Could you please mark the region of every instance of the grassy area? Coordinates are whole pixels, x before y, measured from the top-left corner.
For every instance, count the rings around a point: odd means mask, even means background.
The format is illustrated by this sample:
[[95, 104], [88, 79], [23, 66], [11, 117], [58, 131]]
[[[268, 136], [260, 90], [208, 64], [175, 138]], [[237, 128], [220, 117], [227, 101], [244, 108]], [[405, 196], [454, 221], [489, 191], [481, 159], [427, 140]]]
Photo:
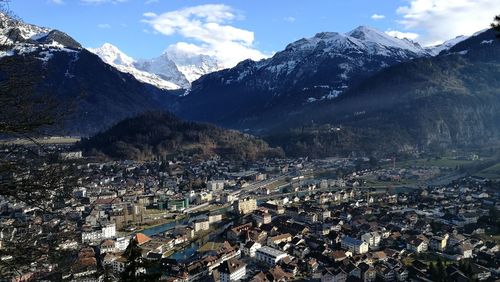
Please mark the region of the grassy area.
[[[66, 137], [48, 137], [46, 138], [35, 138], [34, 141], [38, 143], [43, 144], [73, 144], [80, 141], [80, 138]], [[0, 144], [3, 145], [32, 145], [33, 141], [28, 139], [23, 139], [19, 138], [21, 139], [0, 140]]]
[[476, 173], [474, 174], [477, 176], [493, 179], [500, 179], [500, 163], [498, 163], [496, 164], [491, 166]]
[[409, 185], [413, 185], [417, 183], [417, 181], [412, 179], [403, 179], [400, 181], [383, 181], [375, 179], [371, 180], [367, 180], [364, 186], [372, 186], [379, 187], [384, 186], [388, 187], [390, 186]]
[[281, 186], [288, 184], [288, 181], [284, 180], [278, 180], [280, 181], [276, 181], [266, 186], [268, 187], [268, 188], [272, 190]]
[[[396, 167], [405, 168], [415, 166], [430, 167], [434, 166], [439, 167], [446, 167], [454, 169], [459, 166], [467, 165], [481, 162], [482, 161], [463, 160], [459, 160], [448, 158], [441, 158], [439, 159], [421, 159], [411, 160], [396, 162]], [[390, 167], [391, 165], [386, 166]]]

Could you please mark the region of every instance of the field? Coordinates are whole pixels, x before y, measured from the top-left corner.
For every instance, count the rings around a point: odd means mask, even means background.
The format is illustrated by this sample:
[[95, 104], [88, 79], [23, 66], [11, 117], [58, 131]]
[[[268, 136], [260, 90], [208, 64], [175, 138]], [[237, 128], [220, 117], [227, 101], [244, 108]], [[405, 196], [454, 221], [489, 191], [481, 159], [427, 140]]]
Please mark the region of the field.
[[500, 179], [500, 163], [497, 163], [480, 171], [474, 174], [477, 176], [493, 179]]
[[34, 138], [32, 142], [32, 140], [22, 138], [16, 139], [0, 140], [0, 145], [33, 145], [33, 141], [40, 144], [50, 145], [61, 144], [65, 144], [70, 145], [80, 141], [80, 137], [47, 137], [45, 138]]
[[445, 167], [449, 168], [454, 169], [460, 166], [474, 164], [482, 162], [481, 160], [474, 161], [472, 160], [460, 160], [448, 158], [442, 158], [438, 159], [420, 159], [396, 162], [396, 167], [406, 168], [414, 166], [431, 167], [435, 166], [438, 167]]

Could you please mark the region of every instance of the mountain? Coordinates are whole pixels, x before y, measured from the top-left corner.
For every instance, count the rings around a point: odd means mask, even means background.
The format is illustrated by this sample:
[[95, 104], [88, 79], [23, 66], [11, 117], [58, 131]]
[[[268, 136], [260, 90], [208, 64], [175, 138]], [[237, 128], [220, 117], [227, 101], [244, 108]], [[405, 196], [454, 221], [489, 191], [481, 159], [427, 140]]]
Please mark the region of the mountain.
[[100, 48], [89, 48], [88, 50], [96, 54], [105, 62], [113, 66], [123, 72], [130, 73], [140, 81], [153, 85], [159, 88], [171, 90], [176, 89], [190, 89], [191, 83], [203, 75], [223, 69], [223, 65], [214, 57], [206, 55], [192, 54], [178, 49], [170, 48], [160, 56], [152, 59], [145, 59], [135, 60], [124, 53], [115, 46], [106, 42]]
[[137, 62], [114, 46], [108, 43], [104, 43], [100, 48], [89, 48], [88, 50], [97, 55], [105, 62], [118, 69], [119, 71], [131, 74], [138, 80], [142, 82], [147, 83], [162, 89], [173, 90], [182, 88], [186, 86], [184, 76], [179, 72], [174, 64], [169, 65], [170, 74], [160, 76], [150, 72], [137, 68]]
[[464, 36], [462, 35], [446, 41], [441, 44], [434, 46], [426, 48], [426, 49], [429, 53], [433, 55], [437, 55], [441, 53], [443, 51], [449, 50], [451, 48], [462, 41], [463, 41], [470, 37], [468, 36]]
[[282, 128], [281, 132], [276, 131], [267, 138], [271, 145], [282, 146], [287, 153], [313, 155], [317, 156], [349, 154], [354, 151], [370, 154], [383, 154], [388, 155], [404, 153], [411, 153], [417, 150], [436, 151], [440, 152], [450, 150], [481, 150], [488, 153], [498, 147], [500, 139], [500, 43], [492, 29], [462, 41], [434, 57], [423, 57], [386, 68], [368, 78], [334, 101], [329, 101], [320, 105], [303, 107], [300, 111], [274, 123], [274, 128]]
[[184, 89], [188, 89], [191, 87], [191, 83], [206, 74], [224, 69], [224, 66], [214, 57], [206, 55], [192, 54], [177, 49], [169, 48], [165, 53], [158, 57], [148, 60], [142, 60], [137, 63], [137, 68], [141, 70], [156, 74], [158, 76], [167, 78], [170, 77], [173, 69], [177, 70], [182, 76], [182, 78], [178, 78], [179, 83]]
[[[43, 96], [42, 104], [54, 103], [54, 107], [57, 112], [56, 116], [62, 115], [57, 125], [46, 130], [54, 134], [89, 135], [105, 129], [119, 121], [129, 116], [156, 109], [160, 110], [170, 105], [171, 101], [175, 100], [178, 94], [161, 90], [148, 84], [137, 81], [132, 75], [124, 73], [105, 63], [97, 56], [83, 48], [79, 43], [68, 35], [60, 31], [28, 24], [0, 13], [0, 82], [2, 89], [12, 89], [12, 92], [2, 92], [1, 95], [25, 95], [29, 92], [33, 97]], [[21, 88], [20, 85], [28, 85], [29, 89]]]
[[222, 129], [211, 125], [183, 121], [168, 113], [162, 112], [149, 112], [120, 122], [108, 130], [98, 134], [91, 138], [82, 140], [79, 147], [84, 149], [87, 154], [94, 155], [102, 155], [114, 159], [141, 160], [164, 159], [174, 157], [188, 157], [207, 158], [218, 156], [224, 159], [235, 160], [254, 160], [269, 157], [279, 157], [283, 155], [281, 150], [271, 148], [263, 141], [252, 136], [235, 131]]
[[238, 128], [265, 129], [269, 118], [277, 118], [301, 108], [306, 104], [335, 99], [373, 74], [389, 66], [417, 58], [431, 56], [426, 50], [414, 42], [395, 38], [369, 27], [361, 26], [346, 34], [330, 32], [317, 33], [314, 37], [302, 39], [290, 44], [282, 51], [277, 53], [271, 58], [256, 62], [249, 60], [243, 61], [233, 68], [208, 74], [193, 82], [190, 94], [183, 98], [176, 113], [185, 118], [216, 123], [220, 125]]

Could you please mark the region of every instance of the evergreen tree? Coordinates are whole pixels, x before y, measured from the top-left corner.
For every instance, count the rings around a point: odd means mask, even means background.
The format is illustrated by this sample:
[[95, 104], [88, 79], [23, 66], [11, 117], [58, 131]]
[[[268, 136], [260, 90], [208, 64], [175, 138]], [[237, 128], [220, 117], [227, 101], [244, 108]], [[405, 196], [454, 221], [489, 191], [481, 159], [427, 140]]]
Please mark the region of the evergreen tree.
[[500, 39], [500, 15], [496, 15], [498, 16], [495, 16], [494, 21], [491, 25], [493, 29], [494, 29], [498, 32], [497, 37], [498, 38]]
[[147, 270], [154, 266], [142, 257], [142, 251], [134, 237], [130, 242], [124, 254], [127, 259], [126, 265], [124, 270], [121, 274], [120, 281], [126, 282], [157, 281], [159, 277], [157, 277], [158, 275], [151, 274], [147, 274]]

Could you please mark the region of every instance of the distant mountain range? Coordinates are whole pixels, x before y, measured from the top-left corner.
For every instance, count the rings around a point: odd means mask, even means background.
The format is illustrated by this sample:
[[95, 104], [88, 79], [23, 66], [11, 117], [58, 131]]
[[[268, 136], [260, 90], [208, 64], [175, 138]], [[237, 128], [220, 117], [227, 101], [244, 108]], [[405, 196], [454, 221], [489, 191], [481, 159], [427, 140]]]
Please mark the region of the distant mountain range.
[[214, 57], [206, 55], [195, 55], [173, 50], [169, 50], [160, 56], [156, 58], [148, 60], [137, 60], [133, 59], [118, 49], [116, 46], [107, 43], [96, 49], [89, 48], [90, 51], [96, 54], [105, 62], [115, 67], [121, 71], [132, 74], [138, 80], [155, 86], [164, 89], [190, 89], [191, 83], [203, 75], [219, 70], [224, 69], [224, 65]]
[[1, 14], [0, 19], [0, 81], [13, 76], [34, 82], [36, 91], [49, 93], [63, 104], [72, 103], [76, 107], [64, 121], [63, 132], [86, 136], [107, 129], [121, 120], [151, 110], [169, 110], [184, 119], [211, 123], [263, 136], [274, 146], [281, 146], [289, 155], [327, 156], [348, 154], [355, 151], [371, 154], [375, 152], [398, 153], [421, 149], [444, 150], [462, 147], [486, 147], [499, 141], [500, 111], [499, 101], [500, 53], [499, 43], [492, 30], [482, 31], [470, 37], [458, 37], [432, 48], [425, 48], [407, 39], [398, 39], [369, 27], [361, 26], [346, 34], [325, 32], [293, 42], [272, 57], [257, 62], [246, 60], [231, 68], [215, 71], [221, 67], [213, 58], [203, 56], [189, 57], [182, 53], [168, 52], [153, 60], [134, 60], [110, 44], [88, 51], [65, 33], [16, 21]]
[[[208, 74], [193, 83], [190, 93], [180, 104], [179, 115], [186, 118], [211, 122], [226, 126], [238, 128], [255, 128], [261, 117], [271, 114], [293, 113], [305, 105], [335, 99], [347, 92], [368, 77], [387, 67], [421, 57], [430, 57], [436, 50], [423, 48], [416, 43], [406, 39], [398, 39], [369, 27], [361, 26], [345, 34], [330, 32], [317, 33], [314, 37], [301, 39], [288, 45], [283, 51], [277, 53], [271, 58], [256, 62], [248, 60], [240, 63], [234, 68]], [[439, 49], [444, 50], [453, 45], [447, 45]], [[266, 128], [265, 120], [259, 127]]]

